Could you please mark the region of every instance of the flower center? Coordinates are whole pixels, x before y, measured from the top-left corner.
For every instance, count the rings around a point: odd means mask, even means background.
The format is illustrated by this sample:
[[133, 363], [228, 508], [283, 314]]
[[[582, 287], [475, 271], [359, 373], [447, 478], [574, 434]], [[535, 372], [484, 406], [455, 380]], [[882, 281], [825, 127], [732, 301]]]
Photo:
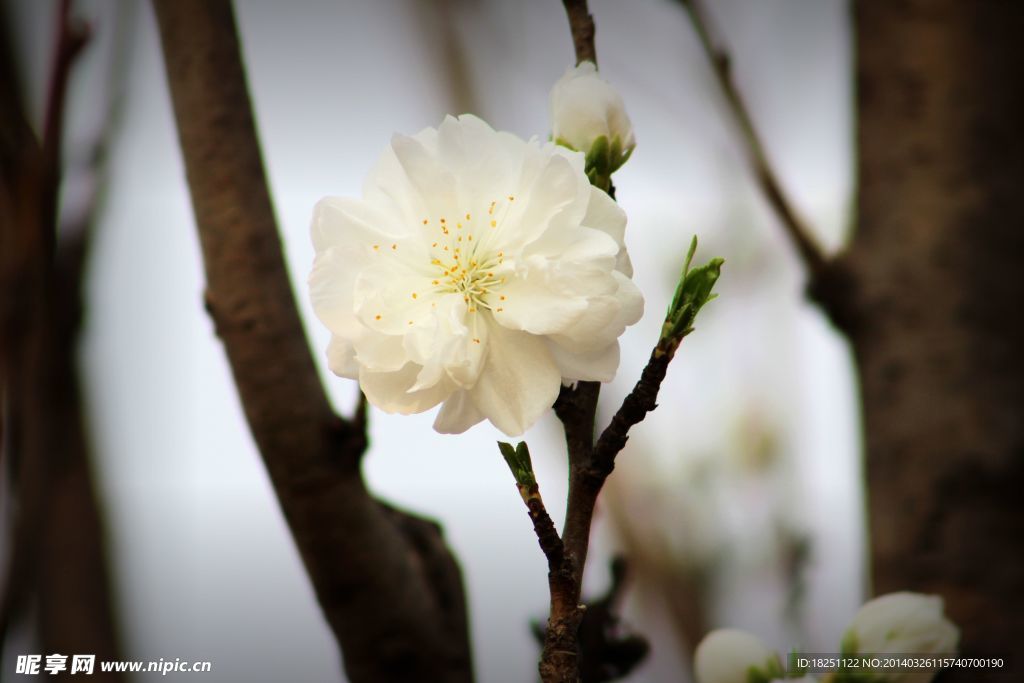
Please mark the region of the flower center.
[[[475, 313], [480, 309], [501, 312], [500, 302], [507, 298], [501, 294], [496, 303], [491, 296], [506, 280], [505, 276], [496, 271], [504, 261], [504, 251], [495, 251], [493, 236], [507, 213], [507, 208], [515, 198], [510, 194], [499, 212], [497, 200], [490, 202], [485, 221], [474, 221], [472, 212], [466, 212], [453, 224], [444, 217], [439, 218], [436, 224], [435, 240], [431, 244], [431, 266], [437, 271], [431, 283], [439, 293], [457, 293], [462, 295], [469, 313]], [[430, 225], [431, 221], [427, 218], [422, 220], [424, 226]]]
[[445, 293], [461, 293], [470, 313], [474, 313], [480, 308], [492, 310], [488, 297], [498, 285], [504, 284], [505, 278], [496, 274], [493, 269], [503, 262], [503, 253], [499, 253], [491, 256], [482, 262], [470, 257], [465, 264], [457, 253], [451, 263], [436, 262], [435, 266], [440, 270], [440, 277], [434, 280], [439, 291]]

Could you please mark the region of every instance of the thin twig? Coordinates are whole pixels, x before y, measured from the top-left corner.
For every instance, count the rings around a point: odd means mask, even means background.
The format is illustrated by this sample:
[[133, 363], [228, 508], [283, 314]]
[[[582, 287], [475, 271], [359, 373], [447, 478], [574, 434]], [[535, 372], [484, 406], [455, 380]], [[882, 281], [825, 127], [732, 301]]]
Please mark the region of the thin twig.
[[527, 508], [539, 545], [547, 560], [550, 574], [555, 574], [563, 571], [565, 564], [565, 558], [563, 542], [545, 506], [537, 484], [528, 487], [516, 485]]
[[746, 104], [733, 78], [730, 59], [724, 49], [716, 46], [710, 31], [706, 13], [700, 0], [679, 0], [688, 12], [701, 46], [707, 57], [727, 102], [741, 130], [756, 180], [812, 277], [816, 276], [826, 268], [827, 260], [822, 250], [812, 236], [812, 232], [799, 215], [784, 191], [770, 162]]
[[580, 585], [576, 577], [574, 562], [566, 555], [564, 545], [544, 505], [538, 488], [535, 484], [529, 488], [520, 486], [520, 492], [527, 506], [539, 544], [548, 562], [548, 577], [551, 600], [551, 616], [544, 634], [544, 652], [539, 668], [542, 681], [570, 681], [579, 669], [578, 631], [584, 615], [584, 609], [580, 603]]
[[679, 340], [663, 337], [652, 352], [640, 378], [627, 396], [609, 424], [600, 435], [595, 446], [593, 459], [600, 472], [610, 473], [614, 466], [614, 458], [626, 445], [630, 428], [640, 422], [657, 407], [657, 397], [668, 368], [678, 348]]
[[595, 25], [592, 17], [589, 12], [587, 0], [563, 0], [563, 2], [569, 23], [572, 36], [577, 64], [588, 60], [596, 65], [595, 34]]

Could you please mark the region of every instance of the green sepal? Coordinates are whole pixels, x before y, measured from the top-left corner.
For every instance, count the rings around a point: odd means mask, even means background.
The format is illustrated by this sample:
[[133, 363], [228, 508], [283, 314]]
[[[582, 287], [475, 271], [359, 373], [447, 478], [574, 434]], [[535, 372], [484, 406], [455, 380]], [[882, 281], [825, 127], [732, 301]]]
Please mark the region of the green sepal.
[[526, 442], [520, 442], [514, 448], [510, 443], [498, 441], [498, 446], [516, 481], [517, 485], [530, 489], [536, 487], [536, 481], [532, 466], [532, 460]]
[[857, 652], [858, 642], [856, 632], [851, 628], [845, 632], [840, 643], [840, 654], [846, 656], [855, 654]]
[[798, 658], [800, 657], [800, 653], [797, 649], [793, 649], [788, 653], [786, 669], [788, 677], [795, 678], [801, 678], [805, 676], [807, 672], [807, 667], [801, 667], [797, 665]]
[[611, 150], [607, 136], [600, 136], [594, 140], [585, 158], [585, 168], [588, 174], [592, 172], [601, 177], [609, 176], [611, 172]]
[[697, 247], [696, 235], [691, 242], [684, 265], [683, 271], [668, 310], [662, 336], [680, 339], [693, 331], [693, 323], [701, 308], [710, 301], [717, 297], [712, 291], [719, 277], [724, 259], [716, 257], [700, 267], [691, 268], [692, 260]]
[[[585, 171], [588, 178], [593, 185], [608, 192], [611, 186], [611, 175], [627, 161], [632, 154], [633, 148], [623, 150], [621, 137], [617, 136], [610, 141], [607, 136], [602, 135], [594, 140], [586, 154], [585, 161]], [[560, 137], [556, 142], [572, 150], [574, 148]]]
[[762, 667], [751, 666], [747, 670], [747, 678], [746, 683], [770, 683], [775, 680], [785, 678], [786, 674], [785, 668], [777, 655], [772, 655], [765, 663]]
[[777, 654], [772, 656], [768, 662], [765, 670], [770, 680], [781, 679], [785, 678], [787, 672]]
[[564, 138], [559, 137], [554, 139], [555, 144], [569, 149], [573, 151], [579, 151], [571, 144]]
[[771, 683], [772, 677], [767, 674], [767, 672], [752, 666], [747, 671], [747, 678], [746, 683]]

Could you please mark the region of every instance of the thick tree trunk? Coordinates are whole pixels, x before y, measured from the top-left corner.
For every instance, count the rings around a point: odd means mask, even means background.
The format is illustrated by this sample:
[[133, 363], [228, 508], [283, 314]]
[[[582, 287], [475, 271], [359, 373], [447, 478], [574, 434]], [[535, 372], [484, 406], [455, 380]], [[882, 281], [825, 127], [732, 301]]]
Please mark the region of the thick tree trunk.
[[[943, 595], [947, 611], [962, 630], [961, 652], [1015, 658], [1024, 629], [1024, 563], [1020, 562], [1024, 526], [1024, 328], [1022, 323], [1024, 234], [1024, 49], [1024, 3], [1001, 0], [867, 0], [855, 3], [858, 96], [859, 220], [850, 250], [836, 263], [849, 275], [848, 306], [839, 318], [851, 334], [863, 392], [873, 589], [876, 594], [907, 589]], [[990, 681], [991, 672], [949, 671], [947, 680]]]
[[242, 407], [320, 604], [342, 650], [345, 670], [351, 683], [390, 681], [468, 683], [473, 677], [467, 616], [460, 569], [437, 524], [383, 504], [368, 492], [359, 469], [367, 442], [362, 417], [347, 421], [333, 412], [312, 359], [287, 273], [253, 119], [232, 6], [228, 0], [154, 0], [167, 75], [207, 276], [206, 304], [225, 347]]

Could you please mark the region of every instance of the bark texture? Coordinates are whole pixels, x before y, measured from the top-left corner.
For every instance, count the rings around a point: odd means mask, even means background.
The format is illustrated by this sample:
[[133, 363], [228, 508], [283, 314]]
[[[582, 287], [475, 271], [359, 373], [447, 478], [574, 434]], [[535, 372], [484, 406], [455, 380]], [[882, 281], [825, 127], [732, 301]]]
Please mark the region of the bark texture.
[[201, 243], [207, 281], [206, 304], [224, 344], [245, 414], [323, 611], [341, 646], [346, 671], [351, 681], [427, 681], [466, 682], [473, 677], [460, 571], [435, 524], [381, 504], [366, 490], [359, 468], [367, 440], [360, 420], [345, 420], [334, 413], [323, 390], [293, 298], [259, 150], [232, 9], [228, 0], [155, 0], [165, 63]]
[[[845, 320], [859, 367], [866, 437], [873, 591], [915, 590], [943, 595], [947, 611], [962, 630], [961, 652], [1015, 657], [1024, 628], [1024, 563], [1020, 562], [1024, 526], [1024, 319], [1020, 312], [1024, 294], [1021, 260], [1024, 255], [1024, 95], [1023, 4], [998, 0], [867, 0], [855, 3], [858, 105], [859, 219], [851, 248], [835, 265], [847, 286]], [[1005, 680], [989, 671], [947, 671], [945, 681]]]

